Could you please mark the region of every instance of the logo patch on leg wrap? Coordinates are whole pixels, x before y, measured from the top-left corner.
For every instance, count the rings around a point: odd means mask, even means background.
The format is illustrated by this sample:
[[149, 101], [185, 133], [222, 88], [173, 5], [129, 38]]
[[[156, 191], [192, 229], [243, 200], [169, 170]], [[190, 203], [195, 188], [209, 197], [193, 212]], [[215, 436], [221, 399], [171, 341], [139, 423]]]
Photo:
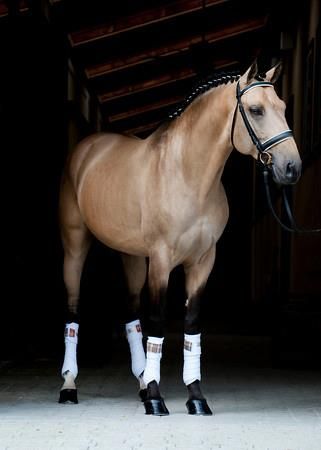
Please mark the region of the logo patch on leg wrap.
[[184, 343], [184, 349], [191, 352], [193, 348], [195, 351], [196, 347], [200, 347], [200, 342], [193, 342], [195, 343], [185, 340]]
[[147, 344], [147, 352], [156, 353], [161, 353], [162, 351], [162, 344], [158, 344], [149, 342]]
[[65, 337], [74, 337], [78, 335], [78, 334], [75, 329], [67, 327], [65, 329]]
[[140, 324], [136, 324], [136, 331], [140, 333], [141, 332], [142, 332]]

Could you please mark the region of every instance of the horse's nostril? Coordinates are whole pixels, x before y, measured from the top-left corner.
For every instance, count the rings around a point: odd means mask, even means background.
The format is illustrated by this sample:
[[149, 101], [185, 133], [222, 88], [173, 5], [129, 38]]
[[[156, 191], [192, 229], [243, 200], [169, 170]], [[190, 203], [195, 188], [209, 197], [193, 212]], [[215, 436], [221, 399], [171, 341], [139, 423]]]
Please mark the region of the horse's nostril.
[[293, 162], [289, 162], [287, 165], [286, 172], [287, 174], [291, 174], [292, 173], [294, 168], [294, 164]]
[[290, 161], [287, 165], [286, 170], [286, 175], [290, 177], [293, 176], [294, 172], [295, 172], [295, 168], [293, 163], [291, 162]]
[[294, 162], [289, 162], [286, 167], [286, 171], [285, 175], [287, 180], [290, 182], [296, 181], [299, 175], [299, 169], [298, 171]]

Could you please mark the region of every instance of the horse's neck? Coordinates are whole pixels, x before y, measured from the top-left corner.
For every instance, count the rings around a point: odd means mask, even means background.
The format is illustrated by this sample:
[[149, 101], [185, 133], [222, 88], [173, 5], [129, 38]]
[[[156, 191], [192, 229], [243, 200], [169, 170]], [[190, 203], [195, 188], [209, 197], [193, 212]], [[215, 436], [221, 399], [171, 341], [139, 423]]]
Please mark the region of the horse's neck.
[[172, 130], [176, 135], [175, 139], [182, 155], [182, 169], [184, 173], [184, 178], [194, 191], [197, 191], [200, 199], [206, 199], [210, 193], [219, 186], [225, 164], [232, 150], [232, 146], [230, 138], [230, 134], [234, 103], [231, 98], [234, 100], [235, 85], [227, 85], [214, 89], [196, 100], [194, 102], [175, 123]]

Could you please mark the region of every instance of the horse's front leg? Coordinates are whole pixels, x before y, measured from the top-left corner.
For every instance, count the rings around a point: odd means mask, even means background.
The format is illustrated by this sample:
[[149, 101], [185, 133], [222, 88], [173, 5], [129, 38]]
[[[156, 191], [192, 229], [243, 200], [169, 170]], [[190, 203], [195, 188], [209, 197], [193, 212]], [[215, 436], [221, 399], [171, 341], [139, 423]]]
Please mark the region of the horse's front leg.
[[148, 336], [146, 350], [146, 366], [144, 372], [143, 379], [147, 387], [147, 397], [144, 403], [146, 414], [157, 415], [161, 416], [169, 414], [159, 389], [160, 375], [160, 363], [162, 355], [162, 346], [164, 339], [164, 328], [165, 312], [166, 294], [170, 270], [168, 249], [164, 246], [159, 248], [150, 255], [148, 278], [150, 297], [150, 312]]
[[201, 377], [200, 363], [201, 351], [201, 336], [200, 313], [200, 306], [201, 296], [205, 287], [208, 277], [213, 267], [215, 256], [215, 247], [212, 247], [201, 259], [198, 263], [184, 267], [186, 276], [186, 289], [188, 297], [186, 304], [186, 310], [184, 326], [184, 360], [183, 379], [189, 394], [189, 398], [186, 404], [189, 414], [206, 415], [213, 415], [201, 391], [200, 385]]

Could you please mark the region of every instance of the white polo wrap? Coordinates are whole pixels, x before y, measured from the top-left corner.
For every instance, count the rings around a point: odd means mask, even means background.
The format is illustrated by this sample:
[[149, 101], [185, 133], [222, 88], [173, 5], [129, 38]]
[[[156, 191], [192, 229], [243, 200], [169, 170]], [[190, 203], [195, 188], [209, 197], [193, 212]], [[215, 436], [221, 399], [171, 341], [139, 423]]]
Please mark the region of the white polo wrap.
[[65, 329], [65, 354], [63, 366], [61, 371], [62, 377], [66, 372], [70, 371], [75, 379], [78, 375], [77, 356], [77, 350], [78, 336], [79, 324], [71, 322], [73, 323], [67, 323]]
[[140, 379], [139, 378], [145, 369], [146, 362], [146, 358], [142, 340], [143, 338], [140, 321], [136, 320], [125, 325], [127, 340], [128, 340], [131, 356], [131, 365], [132, 371], [136, 378]]
[[184, 358], [183, 379], [186, 386], [197, 380], [201, 380], [200, 364], [201, 348], [201, 334], [193, 335], [184, 334]]
[[153, 337], [148, 337], [147, 346], [147, 352], [146, 365], [143, 377], [144, 382], [147, 386], [150, 382], [155, 380], [158, 384], [160, 381], [160, 363], [162, 355], [162, 345], [165, 338]]

